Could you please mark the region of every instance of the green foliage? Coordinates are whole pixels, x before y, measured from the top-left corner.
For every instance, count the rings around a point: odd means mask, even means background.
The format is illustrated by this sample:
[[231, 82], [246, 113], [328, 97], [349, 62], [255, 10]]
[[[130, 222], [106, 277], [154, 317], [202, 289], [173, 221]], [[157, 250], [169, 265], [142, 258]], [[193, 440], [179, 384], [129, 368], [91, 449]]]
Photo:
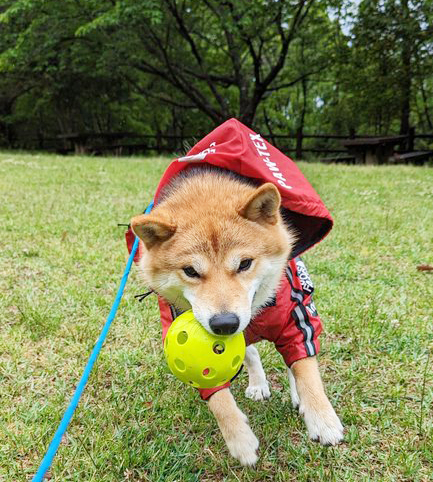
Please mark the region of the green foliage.
[[[407, 1], [388, 0], [383, 2], [372, 0], [364, 0], [359, 5], [359, 9], [352, 33], [351, 61], [343, 73], [342, 79], [344, 90], [352, 95], [353, 111], [357, 113], [358, 124], [366, 125], [369, 121], [375, 132], [398, 131], [402, 118], [402, 106], [406, 95], [412, 102], [415, 98], [415, 87], [425, 75], [427, 66], [433, 67], [431, 56], [425, 55], [433, 47], [430, 24], [432, 18], [431, 2], [411, 1], [410, 8]], [[412, 124], [420, 123], [413, 114]]]
[[406, 131], [409, 124], [427, 130], [433, 128], [432, 1], [364, 0], [358, 4], [347, 0], [306, 1], [234, 0], [223, 2], [212, 0], [77, 0], [0, 0], [0, 145], [26, 145], [25, 138], [47, 138], [73, 132], [132, 131], [140, 133], [193, 134], [204, 132], [231, 116], [260, 129], [286, 133], [302, 128], [312, 132], [348, 133], [350, 129], [370, 133]]

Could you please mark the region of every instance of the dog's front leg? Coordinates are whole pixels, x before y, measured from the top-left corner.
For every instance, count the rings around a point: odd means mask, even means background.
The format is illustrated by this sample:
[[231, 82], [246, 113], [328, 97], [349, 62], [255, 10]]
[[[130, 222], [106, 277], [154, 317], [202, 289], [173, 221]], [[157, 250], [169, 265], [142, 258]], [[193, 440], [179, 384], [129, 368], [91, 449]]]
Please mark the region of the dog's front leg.
[[325, 394], [317, 363], [316, 357], [309, 357], [296, 361], [291, 367], [291, 371], [294, 377], [291, 381], [291, 384], [295, 382], [296, 387], [292, 387], [292, 395], [297, 392], [299, 399], [299, 412], [304, 418], [311, 439], [320, 441], [322, 445], [335, 445], [343, 440], [343, 427], [339, 419]]
[[266, 379], [266, 377], [260, 358], [259, 352], [253, 345], [249, 345], [246, 349], [245, 361], [244, 361], [248, 371], [249, 379], [249, 383], [245, 393], [246, 397], [258, 401], [268, 399], [270, 395], [269, 385]]
[[214, 415], [227, 445], [232, 456], [239, 460], [243, 466], [251, 466], [255, 464], [257, 460], [257, 451], [259, 443], [256, 437], [249, 426], [247, 417], [237, 406], [229, 388], [225, 388], [213, 394], [209, 400], [209, 408]]

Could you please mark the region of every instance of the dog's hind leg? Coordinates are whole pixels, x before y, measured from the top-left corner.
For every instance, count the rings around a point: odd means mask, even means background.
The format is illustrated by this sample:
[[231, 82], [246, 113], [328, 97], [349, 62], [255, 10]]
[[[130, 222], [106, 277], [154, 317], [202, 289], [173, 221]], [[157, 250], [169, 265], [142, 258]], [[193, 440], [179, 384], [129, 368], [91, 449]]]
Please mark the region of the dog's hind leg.
[[269, 385], [266, 379], [266, 377], [260, 358], [260, 356], [257, 350], [253, 345], [249, 345], [246, 349], [245, 362], [248, 371], [249, 379], [249, 384], [245, 392], [246, 397], [258, 401], [268, 399], [270, 395]]
[[296, 390], [299, 397], [299, 412], [304, 418], [311, 439], [319, 441], [323, 445], [335, 445], [343, 440], [343, 427], [339, 419], [329, 401], [325, 393], [319, 371], [317, 361], [315, 357], [307, 357], [294, 362], [291, 368], [295, 381]]
[[296, 386], [296, 381], [292, 372], [290, 368], [288, 368], [288, 375], [290, 387], [291, 399], [292, 405], [295, 409], [299, 408], [300, 401]]
[[259, 442], [249, 426], [247, 417], [237, 406], [229, 388], [225, 388], [213, 394], [209, 400], [209, 408], [215, 417], [224, 439], [232, 456], [239, 460], [243, 466], [254, 466], [258, 458], [257, 453]]

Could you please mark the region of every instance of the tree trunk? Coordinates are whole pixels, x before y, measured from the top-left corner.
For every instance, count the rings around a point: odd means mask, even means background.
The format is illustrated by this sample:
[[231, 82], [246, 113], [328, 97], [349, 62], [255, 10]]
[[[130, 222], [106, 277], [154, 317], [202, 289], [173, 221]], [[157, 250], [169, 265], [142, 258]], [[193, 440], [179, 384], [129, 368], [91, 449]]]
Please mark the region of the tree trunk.
[[421, 84], [421, 90], [423, 102], [424, 109], [424, 113], [425, 115], [428, 128], [431, 130], [433, 129], [433, 124], [432, 120], [430, 116], [428, 105], [428, 101], [424, 86], [424, 82], [422, 79]]
[[307, 107], [307, 80], [304, 78], [302, 81], [303, 103], [301, 112], [300, 121], [297, 131], [296, 155], [296, 159], [302, 159], [303, 155], [302, 152], [303, 132], [304, 128], [306, 111]]
[[402, 71], [401, 82], [401, 102], [400, 125], [400, 134], [403, 135], [408, 134], [410, 125], [410, 108], [411, 86], [411, 65], [412, 49], [411, 40], [409, 32], [410, 26], [410, 11], [408, 3], [408, 0], [402, 0], [401, 4], [403, 20], [401, 28], [402, 51], [401, 52]]

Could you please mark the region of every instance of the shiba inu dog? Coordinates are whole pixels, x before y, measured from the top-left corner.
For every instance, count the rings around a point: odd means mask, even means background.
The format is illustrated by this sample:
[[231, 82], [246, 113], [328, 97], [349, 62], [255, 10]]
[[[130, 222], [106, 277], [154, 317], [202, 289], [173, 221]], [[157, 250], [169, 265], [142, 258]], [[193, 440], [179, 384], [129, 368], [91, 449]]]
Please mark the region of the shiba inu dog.
[[[304, 418], [310, 438], [326, 445], [337, 445], [343, 438], [343, 427], [324, 391], [315, 356], [319, 349], [318, 336], [322, 327], [312, 299], [313, 286], [303, 263], [298, 255], [325, 235], [333, 224], [320, 199], [291, 160], [233, 118], [221, 126], [190, 151], [190, 155], [174, 162], [166, 172], [157, 190], [156, 205], [150, 214], [136, 216], [131, 221], [131, 228], [141, 241], [141, 252], [138, 263], [145, 283], [158, 294], [164, 337], [169, 325], [178, 313], [192, 308], [196, 318], [209, 333], [229, 336], [243, 331], [247, 344], [245, 363], [250, 378], [246, 396], [258, 401], [270, 398], [270, 391], [258, 352], [253, 343], [265, 339], [272, 341], [287, 363], [292, 402]], [[248, 424], [247, 417], [239, 409], [227, 385], [208, 390], [199, 390], [202, 398], [208, 400], [209, 408], [215, 417], [231, 454], [244, 465], [255, 465], [259, 442]], [[234, 166], [235, 170], [227, 170], [228, 165]]]

